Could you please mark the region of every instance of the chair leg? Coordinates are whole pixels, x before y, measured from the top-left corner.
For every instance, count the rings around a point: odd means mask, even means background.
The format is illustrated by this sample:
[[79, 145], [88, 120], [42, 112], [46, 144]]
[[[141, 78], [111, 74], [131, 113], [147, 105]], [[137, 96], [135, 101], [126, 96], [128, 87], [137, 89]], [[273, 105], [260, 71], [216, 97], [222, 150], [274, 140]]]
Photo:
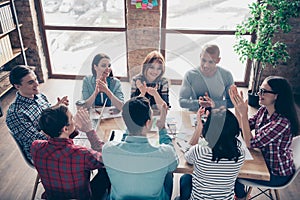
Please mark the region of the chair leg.
[[280, 200], [280, 196], [279, 191], [280, 190], [274, 189], [275, 195], [277, 200]]
[[31, 200], [34, 200], [36, 195], [37, 189], [39, 182], [40, 179], [39, 174], [37, 174], [36, 179], [34, 185], [33, 191], [32, 195]]
[[249, 200], [250, 199], [250, 195], [253, 188], [249, 186], [248, 191], [247, 189], [246, 200]]

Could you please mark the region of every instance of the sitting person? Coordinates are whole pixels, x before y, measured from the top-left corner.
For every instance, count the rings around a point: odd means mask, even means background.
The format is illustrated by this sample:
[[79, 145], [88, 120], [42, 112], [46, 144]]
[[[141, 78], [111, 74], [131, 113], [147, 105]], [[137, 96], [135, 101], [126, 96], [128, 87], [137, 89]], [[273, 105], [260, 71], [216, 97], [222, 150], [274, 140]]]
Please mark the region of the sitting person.
[[233, 106], [229, 96], [229, 90], [230, 86], [234, 83], [233, 78], [231, 73], [225, 69], [216, 65], [221, 61], [219, 47], [216, 45], [208, 45], [210, 44], [204, 46], [201, 52], [200, 57], [200, 67], [189, 70], [185, 75], [180, 89], [179, 98], [179, 103], [182, 108], [186, 108], [192, 111], [197, 111], [200, 106], [205, 107], [217, 107], [224, 106], [228, 108], [232, 108]]
[[[47, 139], [47, 136], [41, 132], [38, 126], [38, 121], [42, 111], [51, 106], [46, 96], [39, 91], [39, 84], [36, 76], [32, 68], [22, 65], [18, 65], [13, 68], [10, 72], [9, 77], [10, 83], [17, 89], [15, 101], [10, 105], [7, 112], [6, 121], [7, 126], [11, 132], [14, 138], [20, 145], [20, 147], [25, 154], [28, 159], [32, 161], [32, 157], [30, 152], [30, 148], [33, 141], [38, 139], [45, 140]], [[56, 105], [63, 103], [63, 104], [68, 105], [69, 103], [67, 96], [66, 96], [61, 99], [57, 98], [58, 101]]]
[[[293, 136], [298, 135], [299, 125], [291, 86], [285, 78], [277, 76], [269, 76], [262, 83], [259, 90], [259, 103], [261, 106], [255, 115], [248, 119], [248, 103], [243, 98], [243, 93], [238, 93], [236, 86], [232, 86], [230, 90], [230, 97], [234, 105], [236, 113], [242, 128], [243, 137], [248, 148], [257, 148], [261, 149], [263, 155], [270, 173], [270, 181], [254, 180], [250, 180], [268, 186], [278, 186], [283, 185], [288, 182], [295, 172], [295, 168], [293, 158], [293, 154], [291, 146]], [[246, 199], [246, 192], [243, 184], [239, 183], [237, 179], [235, 188], [235, 192], [238, 199]], [[251, 130], [255, 130], [255, 135], [251, 134]]]
[[[155, 147], [150, 144], [146, 134], [150, 131], [152, 124], [152, 110], [148, 99], [144, 97], [133, 97], [123, 105], [122, 115], [128, 130], [129, 134], [123, 142], [109, 141], [103, 147], [103, 160], [112, 184], [111, 189], [110, 199], [124, 200], [141, 199], [149, 200], [153, 199], [160, 200], [166, 200], [172, 198], [173, 182], [173, 172], [176, 168], [178, 164], [178, 158], [172, 144], [172, 140], [167, 133], [165, 126], [167, 107], [166, 103], [162, 101], [159, 105], [160, 111], [160, 119], [156, 122], [159, 129], [159, 146]], [[156, 90], [150, 91], [155, 97], [159, 96]]]
[[244, 161], [244, 152], [241, 148], [241, 143], [237, 138], [240, 132], [238, 120], [231, 111], [223, 109], [212, 109], [203, 128], [201, 117], [204, 113], [204, 108], [198, 110], [197, 117], [197, 126], [189, 144], [194, 145], [184, 154], [187, 162], [194, 165], [193, 175], [187, 174], [183, 175], [180, 180], [180, 200], [195, 199], [209, 199], [232, 200], [234, 197], [234, 185], [240, 169]]
[[146, 92], [146, 87], [152, 87], [157, 88], [157, 90], [162, 99], [166, 102], [166, 103], [170, 108], [169, 99], [169, 87], [168, 80], [164, 77], [163, 76], [165, 72], [165, 61], [161, 53], [157, 51], [151, 51], [145, 58], [142, 65], [142, 72], [134, 77], [133, 78], [131, 82], [131, 97], [140, 96], [144, 96], [150, 100], [150, 104], [153, 109], [155, 104], [156, 104], [154, 97], [150, 95]]
[[124, 100], [124, 96], [121, 87], [121, 83], [119, 79], [113, 77], [113, 75], [110, 62], [110, 58], [105, 54], [100, 53], [95, 56], [92, 62], [92, 68], [91, 66], [92, 74], [93, 75], [87, 76], [83, 79], [82, 92], [82, 97], [86, 102], [86, 107], [97, 106], [103, 106], [106, 100], [106, 106], [111, 106], [111, 105], [115, 106], [119, 110], [121, 110], [123, 105]]
[[[51, 138], [48, 140], [36, 140], [32, 143], [31, 152], [34, 163], [46, 192], [46, 199], [51, 199], [55, 200], [64, 199], [80, 199], [84, 200], [89, 199], [101, 199], [110, 186], [110, 182], [103, 166], [101, 149], [102, 150], [103, 143], [98, 137], [96, 133], [92, 128], [92, 124], [87, 111], [83, 109], [79, 109], [74, 119], [72, 115], [66, 106], [62, 105], [52, 107], [48, 108], [42, 112], [39, 122], [40, 128]], [[74, 145], [73, 140], [69, 138], [70, 134], [74, 132], [76, 126], [81, 131], [85, 132], [91, 144], [92, 149], [76, 145]], [[90, 181], [90, 172], [95, 169], [100, 169], [91, 182]]]

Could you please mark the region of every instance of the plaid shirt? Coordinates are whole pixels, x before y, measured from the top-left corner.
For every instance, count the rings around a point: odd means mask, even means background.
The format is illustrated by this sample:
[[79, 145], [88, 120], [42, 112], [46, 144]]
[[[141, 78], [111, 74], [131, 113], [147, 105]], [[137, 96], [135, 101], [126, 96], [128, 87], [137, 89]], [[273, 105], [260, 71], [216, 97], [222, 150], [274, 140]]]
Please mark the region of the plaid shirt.
[[43, 140], [47, 139], [47, 136], [39, 131], [38, 125], [38, 121], [42, 111], [51, 106], [50, 105], [45, 95], [41, 94], [35, 95], [34, 99], [27, 98], [22, 96], [17, 91], [15, 101], [11, 104], [7, 112], [6, 123], [8, 127], [12, 133], [14, 137], [18, 142], [23, 150], [26, 154], [27, 158], [32, 159], [30, 152], [30, 148], [33, 141], [39, 139]]
[[282, 176], [287, 176], [292, 175], [295, 171], [295, 167], [293, 163], [293, 158], [292, 151], [290, 147], [292, 140], [292, 135], [290, 131], [291, 125], [289, 120], [283, 116], [275, 112], [268, 119], [267, 115], [267, 111], [266, 107], [261, 107], [258, 111], [253, 117], [249, 119], [250, 128], [251, 130], [255, 129], [255, 136], [251, 139], [250, 143], [252, 148], [260, 148], [264, 156], [266, 162], [273, 175]]
[[90, 171], [96, 169], [103, 168], [102, 154], [101, 152], [103, 144], [99, 139], [95, 131], [90, 131], [87, 135], [92, 147], [99, 151], [97, 151], [74, 144], [72, 139], [60, 138], [49, 138], [49, 140], [37, 140], [32, 143], [31, 151], [35, 166], [41, 178], [42, 183], [46, 191], [47, 198], [54, 199], [81, 199], [86, 200], [91, 198], [90, 177]]

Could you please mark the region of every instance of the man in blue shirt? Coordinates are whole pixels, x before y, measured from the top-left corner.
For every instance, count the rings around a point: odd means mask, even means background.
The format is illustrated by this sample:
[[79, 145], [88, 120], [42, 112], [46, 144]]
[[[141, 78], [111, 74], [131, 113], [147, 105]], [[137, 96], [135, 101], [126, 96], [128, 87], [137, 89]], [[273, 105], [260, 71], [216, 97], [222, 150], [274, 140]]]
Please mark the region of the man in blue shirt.
[[108, 142], [103, 146], [102, 153], [104, 163], [112, 185], [110, 199], [142, 199], [149, 200], [153, 199], [160, 200], [166, 200], [171, 198], [173, 186], [173, 177], [172, 172], [178, 167], [178, 159], [170, 137], [167, 133], [165, 126], [167, 107], [165, 103], [160, 106], [161, 113], [160, 118], [157, 122], [157, 126], [159, 129], [159, 146], [155, 147], [150, 144], [146, 135], [150, 131], [152, 124], [152, 112], [148, 98], [142, 97], [134, 97], [126, 102], [123, 107], [122, 115], [129, 133], [124, 142], [118, 142], [112, 141]]

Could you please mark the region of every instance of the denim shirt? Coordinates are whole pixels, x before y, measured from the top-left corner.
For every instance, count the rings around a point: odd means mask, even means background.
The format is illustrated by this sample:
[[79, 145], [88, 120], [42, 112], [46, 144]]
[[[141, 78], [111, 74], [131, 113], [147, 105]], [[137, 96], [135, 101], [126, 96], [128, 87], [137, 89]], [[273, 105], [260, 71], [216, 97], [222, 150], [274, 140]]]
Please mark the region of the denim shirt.
[[160, 130], [160, 145], [157, 147], [152, 146], [146, 137], [142, 136], [127, 136], [124, 142], [109, 141], [103, 147], [103, 160], [107, 170], [107, 172], [111, 181], [112, 185], [110, 199], [122, 199], [126, 197], [139, 197], [139, 199], [170, 199], [166, 193], [163, 185], [166, 174], [175, 170], [178, 165], [178, 158], [174, 149], [171, 138], [167, 134], [166, 128], [165, 129]]

